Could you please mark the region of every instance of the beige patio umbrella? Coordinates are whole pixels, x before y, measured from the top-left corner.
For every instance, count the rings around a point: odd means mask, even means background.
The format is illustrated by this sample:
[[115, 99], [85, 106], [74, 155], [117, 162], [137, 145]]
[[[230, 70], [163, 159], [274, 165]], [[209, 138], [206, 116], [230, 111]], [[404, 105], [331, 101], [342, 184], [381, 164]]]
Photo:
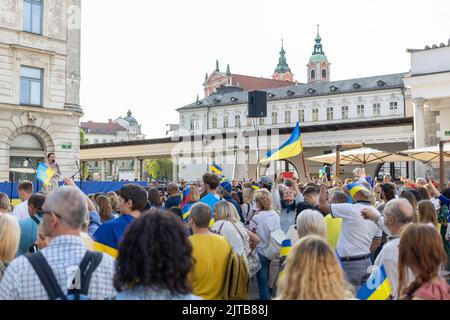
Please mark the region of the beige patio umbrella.
[[[376, 149], [365, 147], [361, 147], [363, 148], [354, 149], [340, 152], [340, 165], [360, 165], [375, 164], [395, 162], [404, 162], [415, 161], [415, 159], [400, 154], [383, 151]], [[337, 162], [337, 153], [328, 154], [309, 158], [307, 159], [309, 160], [317, 162], [333, 164]]]
[[[420, 161], [426, 164], [429, 163], [438, 163], [440, 160], [440, 149], [439, 145], [436, 146], [426, 147], [410, 150], [401, 151], [401, 153], [409, 156], [410, 157]], [[450, 143], [445, 143], [443, 150], [444, 161], [450, 161]]]

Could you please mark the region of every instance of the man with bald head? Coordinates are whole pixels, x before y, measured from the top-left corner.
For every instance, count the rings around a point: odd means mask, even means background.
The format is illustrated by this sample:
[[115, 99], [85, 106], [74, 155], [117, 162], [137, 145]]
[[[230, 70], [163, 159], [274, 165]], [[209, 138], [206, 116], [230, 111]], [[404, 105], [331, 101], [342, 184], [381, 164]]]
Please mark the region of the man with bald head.
[[[397, 296], [398, 276], [398, 262], [400, 235], [405, 226], [411, 223], [414, 212], [414, 210], [410, 203], [405, 199], [395, 199], [388, 202], [385, 207], [383, 221], [384, 227], [388, 229], [390, 235], [387, 242], [379, 254], [374, 264], [373, 274], [377, 269], [383, 265], [392, 288], [391, 296], [395, 298]], [[362, 216], [376, 222], [380, 220], [381, 214], [375, 208], [363, 208], [362, 212]], [[411, 272], [408, 276], [409, 279], [413, 279]]]

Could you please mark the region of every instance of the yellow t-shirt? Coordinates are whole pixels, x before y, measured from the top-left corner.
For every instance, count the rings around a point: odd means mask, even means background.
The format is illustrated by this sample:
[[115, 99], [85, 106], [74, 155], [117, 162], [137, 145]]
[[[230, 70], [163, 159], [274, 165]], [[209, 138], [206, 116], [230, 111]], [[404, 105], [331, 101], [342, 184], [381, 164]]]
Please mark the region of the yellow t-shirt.
[[341, 218], [334, 218], [330, 215], [328, 215], [324, 218], [325, 220], [327, 232], [327, 241], [334, 251], [336, 250], [336, 247], [339, 236], [341, 230], [342, 220]]
[[228, 264], [231, 251], [231, 248], [227, 241], [224, 237], [213, 234], [208, 235], [193, 235], [189, 237], [193, 248], [193, 256], [195, 265], [193, 270], [189, 273], [189, 280], [193, 288], [193, 294], [201, 297], [206, 300], [218, 300], [222, 299], [226, 275], [228, 270]]

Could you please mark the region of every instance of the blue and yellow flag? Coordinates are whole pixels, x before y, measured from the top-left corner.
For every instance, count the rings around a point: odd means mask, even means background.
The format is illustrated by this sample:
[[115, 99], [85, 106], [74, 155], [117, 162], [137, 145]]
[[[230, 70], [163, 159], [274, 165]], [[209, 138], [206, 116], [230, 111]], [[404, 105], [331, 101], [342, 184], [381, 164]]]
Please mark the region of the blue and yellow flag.
[[211, 171], [222, 177], [223, 175], [223, 169], [215, 163], [214, 162], [211, 166]]
[[261, 160], [262, 163], [266, 163], [268, 162], [286, 159], [300, 155], [303, 151], [302, 137], [299, 124], [298, 122], [291, 136], [279, 149], [272, 151], [267, 152], [265, 159]]
[[392, 288], [387, 277], [385, 269], [382, 264], [376, 271], [376, 272], [372, 274], [365, 284], [361, 287], [357, 293], [356, 297], [361, 300], [387, 300], [392, 292]]
[[43, 183], [44, 186], [50, 186], [50, 181], [55, 174], [56, 173], [54, 170], [44, 163], [40, 162], [37, 169], [37, 180]]
[[256, 191], [259, 190], [260, 190], [260, 184], [256, 183], [253, 183], [252, 185], [252, 189]]

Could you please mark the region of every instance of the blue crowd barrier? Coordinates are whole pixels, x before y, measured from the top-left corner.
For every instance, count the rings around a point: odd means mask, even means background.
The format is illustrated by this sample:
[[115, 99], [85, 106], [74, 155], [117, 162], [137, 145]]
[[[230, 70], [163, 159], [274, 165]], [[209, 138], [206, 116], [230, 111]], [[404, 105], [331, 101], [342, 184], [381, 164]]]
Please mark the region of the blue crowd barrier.
[[[120, 189], [124, 185], [132, 183], [134, 184], [138, 184], [142, 186], [148, 186], [148, 182], [108, 182], [86, 181], [76, 181], [77, 186], [86, 194], [105, 193], [112, 191], [116, 191]], [[2, 182], [4, 183], [0, 183], [0, 192], [6, 193], [11, 199], [15, 199], [19, 198], [17, 189], [18, 183]], [[42, 191], [42, 183], [36, 184], [38, 183], [34, 182], [34, 190]], [[65, 183], [60, 182], [60, 187]]]

